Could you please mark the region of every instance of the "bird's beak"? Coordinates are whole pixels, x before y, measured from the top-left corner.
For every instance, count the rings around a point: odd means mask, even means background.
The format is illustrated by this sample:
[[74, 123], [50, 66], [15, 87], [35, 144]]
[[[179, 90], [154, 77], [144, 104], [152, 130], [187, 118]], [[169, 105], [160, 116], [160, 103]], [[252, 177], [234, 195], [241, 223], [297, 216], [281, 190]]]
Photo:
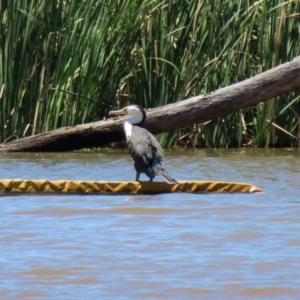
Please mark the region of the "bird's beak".
[[112, 115], [126, 115], [127, 113], [127, 109], [125, 108], [121, 108], [123, 109], [112, 111], [110, 111], [109, 113], [110, 117]]

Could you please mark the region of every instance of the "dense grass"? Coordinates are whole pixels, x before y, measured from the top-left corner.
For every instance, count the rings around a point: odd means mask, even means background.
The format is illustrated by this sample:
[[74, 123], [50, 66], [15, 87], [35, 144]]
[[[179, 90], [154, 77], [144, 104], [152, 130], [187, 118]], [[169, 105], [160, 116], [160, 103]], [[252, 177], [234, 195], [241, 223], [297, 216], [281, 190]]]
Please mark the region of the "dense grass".
[[[63, 126], [80, 124], [105, 118], [111, 108], [133, 103], [139, 104], [146, 108], [156, 107], [212, 91], [250, 77], [290, 60], [300, 53], [299, 33], [300, 23], [300, 2], [275, 0], [263, 1], [180, 1], [111, 0], [93, 1], [63, 0], [49, 1], [43, 0], [5, 1], [1, 2], [0, 97], [0, 137], [2, 141], [46, 131]], [[299, 118], [300, 111], [299, 92], [293, 92], [205, 124], [191, 124], [191, 128], [183, 128], [175, 132], [162, 134], [159, 138], [164, 146], [231, 147], [246, 145], [269, 146], [290, 146], [299, 144], [300, 131]]]

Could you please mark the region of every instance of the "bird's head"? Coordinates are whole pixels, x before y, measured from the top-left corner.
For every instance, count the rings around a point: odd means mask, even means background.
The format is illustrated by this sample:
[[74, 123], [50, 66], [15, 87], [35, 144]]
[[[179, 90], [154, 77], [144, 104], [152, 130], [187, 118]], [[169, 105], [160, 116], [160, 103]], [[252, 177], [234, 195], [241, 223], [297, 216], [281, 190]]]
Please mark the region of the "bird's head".
[[140, 124], [145, 121], [146, 117], [146, 113], [145, 112], [140, 106], [136, 105], [130, 105], [118, 110], [109, 112], [109, 115], [123, 115], [128, 116], [127, 121], [131, 123], [132, 124]]

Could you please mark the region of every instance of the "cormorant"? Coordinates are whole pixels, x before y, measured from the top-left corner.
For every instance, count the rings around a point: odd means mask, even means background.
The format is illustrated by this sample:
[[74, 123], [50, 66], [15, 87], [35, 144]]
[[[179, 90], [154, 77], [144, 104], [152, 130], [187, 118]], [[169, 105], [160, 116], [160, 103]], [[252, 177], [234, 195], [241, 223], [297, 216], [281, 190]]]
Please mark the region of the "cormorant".
[[143, 128], [135, 125], [138, 125], [145, 121], [146, 117], [145, 111], [139, 105], [130, 105], [116, 111], [110, 111], [108, 115], [126, 115], [128, 116], [124, 123], [124, 130], [126, 135], [126, 139], [130, 154], [133, 159], [136, 172], [136, 181], [139, 181], [140, 173], [145, 173], [150, 179], [151, 183], [157, 174], [161, 175], [167, 183], [177, 184], [178, 182], [169, 175], [166, 170], [165, 162], [162, 148], [154, 136], [150, 132]]

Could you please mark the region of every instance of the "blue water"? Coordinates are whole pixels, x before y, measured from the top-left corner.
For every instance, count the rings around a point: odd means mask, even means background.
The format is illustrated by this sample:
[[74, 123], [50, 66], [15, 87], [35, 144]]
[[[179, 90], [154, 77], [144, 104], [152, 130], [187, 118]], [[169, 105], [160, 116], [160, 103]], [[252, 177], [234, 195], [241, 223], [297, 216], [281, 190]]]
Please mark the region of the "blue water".
[[[256, 194], [176, 194], [111, 196], [103, 195], [25, 195], [0, 197], [0, 299], [300, 299], [300, 175], [299, 150], [250, 150], [221, 151], [185, 150], [168, 152], [166, 156], [169, 174], [177, 180], [214, 180], [246, 182], [259, 186], [265, 192]], [[110, 151], [99, 153], [22, 154], [1, 154], [0, 159], [0, 178], [99, 180], [134, 180], [135, 176], [131, 160], [127, 153]]]

